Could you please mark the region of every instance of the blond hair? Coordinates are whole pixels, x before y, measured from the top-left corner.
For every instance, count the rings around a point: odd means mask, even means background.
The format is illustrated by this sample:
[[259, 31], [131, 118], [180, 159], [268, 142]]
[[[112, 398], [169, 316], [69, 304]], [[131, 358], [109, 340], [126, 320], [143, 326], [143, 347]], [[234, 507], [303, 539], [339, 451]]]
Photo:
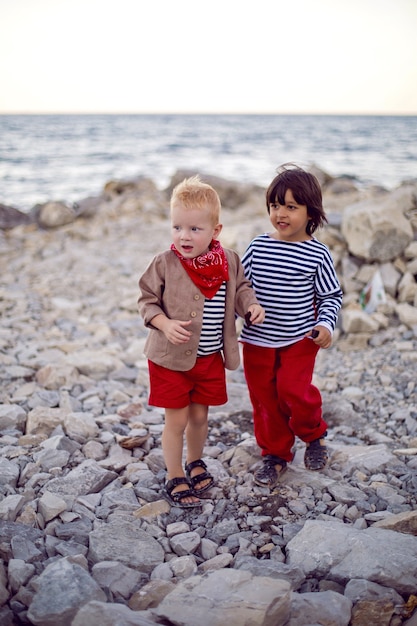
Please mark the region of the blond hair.
[[177, 184], [173, 190], [170, 203], [171, 210], [175, 206], [180, 206], [186, 209], [194, 209], [209, 210], [214, 225], [218, 225], [220, 218], [221, 202], [218, 194], [213, 187], [208, 184], [203, 182], [198, 175], [184, 179], [181, 183]]

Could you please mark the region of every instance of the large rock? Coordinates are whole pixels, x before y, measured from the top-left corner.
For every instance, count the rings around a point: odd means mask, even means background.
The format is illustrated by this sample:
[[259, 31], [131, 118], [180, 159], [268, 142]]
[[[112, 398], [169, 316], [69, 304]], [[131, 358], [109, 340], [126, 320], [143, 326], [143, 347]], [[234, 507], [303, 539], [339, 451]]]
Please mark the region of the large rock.
[[377, 331], [379, 327], [378, 322], [363, 310], [355, 308], [345, 308], [341, 314], [342, 326], [344, 333], [373, 333]]
[[90, 624], [98, 624], [101, 626], [156, 626], [154, 619], [147, 619], [148, 611], [134, 611], [123, 605], [118, 603], [102, 602], [94, 600], [82, 606], [71, 623], [71, 626], [86, 626]]
[[161, 545], [152, 537], [142, 529], [140, 521], [134, 520], [118, 520], [117, 523], [106, 524], [89, 533], [89, 561], [94, 564], [103, 561], [118, 561], [132, 568], [149, 574], [159, 564], [164, 561], [164, 551]]
[[74, 367], [81, 373], [96, 380], [106, 378], [109, 373], [115, 370], [121, 369], [124, 365], [122, 361], [108, 351], [100, 350], [93, 350], [88, 349], [82, 350], [67, 356], [67, 365]]
[[10, 485], [10, 487], [15, 488], [17, 484], [20, 472], [19, 470], [19, 466], [5, 458], [0, 458], [0, 486], [5, 486]]
[[346, 207], [343, 214], [341, 231], [347, 243], [350, 252], [356, 256], [371, 261], [385, 262], [394, 259], [402, 254], [413, 239], [413, 228], [406, 214], [413, 209], [414, 205], [417, 186], [410, 185], [398, 188], [384, 198], [377, 201], [373, 200], [365, 200]]
[[42, 227], [47, 229], [56, 228], [73, 222], [77, 216], [77, 214], [74, 208], [61, 201], [51, 201], [36, 207], [35, 213], [38, 224]]
[[306, 577], [326, 578], [345, 586], [352, 578], [362, 578], [395, 589], [398, 593], [405, 594], [414, 593], [417, 585], [417, 574], [415, 566], [417, 555], [417, 537], [379, 528], [370, 528], [359, 530], [337, 523], [307, 520], [301, 531], [287, 544], [287, 563], [301, 567]]
[[166, 191], [167, 195], [170, 196], [174, 187], [186, 178], [199, 174], [201, 179], [215, 188], [220, 198], [222, 206], [231, 209], [236, 209], [251, 202], [256, 206], [261, 206], [263, 211], [266, 213], [265, 197], [265, 190], [257, 185], [228, 180], [218, 176], [202, 174], [194, 169], [183, 169], [175, 172]]
[[399, 319], [403, 323], [410, 328], [417, 326], [417, 301], [415, 306], [405, 303], [401, 303], [396, 305], [395, 309]]
[[329, 590], [318, 594], [317, 592], [297, 593], [292, 593], [291, 612], [291, 618], [285, 626], [303, 626], [316, 624], [344, 626], [351, 624], [351, 617], [352, 603], [350, 599], [333, 591]]
[[12, 404], [0, 404], [0, 432], [4, 430], [11, 429], [15, 428], [23, 433], [25, 428], [26, 422], [26, 413], [24, 409], [18, 405]]
[[101, 212], [110, 217], [117, 217], [131, 215], [135, 215], [141, 212], [141, 220], [152, 220], [167, 217], [169, 200], [165, 193], [159, 190], [151, 179], [143, 176], [138, 177], [124, 180], [111, 180], [107, 182], [104, 188], [104, 196], [108, 201], [100, 206]]
[[26, 424], [26, 434], [44, 434], [49, 436], [55, 428], [63, 424], [67, 413], [65, 409], [40, 406], [36, 407], [28, 413]]
[[107, 600], [105, 594], [91, 576], [84, 568], [65, 559], [61, 559], [47, 566], [37, 580], [37, 590], [29, 609], [28, 614], [31, 623], [40, 626], [65, 626], [70, 625], [80, 606], [92, 600], [103, 601]]
[[24, 213], [17, 209], [13, 207], [5, 205], [0, 202], [0, 228], [5, 230], [10, 229], [22, 224], [29, 224], [33, 222], [33, 218], [28, 214]]
[[157, 616], [167, 620], [171, 623], [183, 626], [224, 626], [251, 626], [255, 624], [259, 626], [284, 626], [289, 618], [291, 590], [290, 585], [287, 581], [265, 577], [254, 577], [250, 572], [227, 569], [223, 569], [206, 575], [192, 577], [178, 584], [176, 588], [166, 596], [154, 611]]
[[46, 484], [45, 490], [55, 494], [59, 496], [73, 498], [88, 494], [99, 492], [117, 477], [116, 473], [102, 468], [93, 460], [85, 460], [64, 476], [59, 476], [50, 480]]

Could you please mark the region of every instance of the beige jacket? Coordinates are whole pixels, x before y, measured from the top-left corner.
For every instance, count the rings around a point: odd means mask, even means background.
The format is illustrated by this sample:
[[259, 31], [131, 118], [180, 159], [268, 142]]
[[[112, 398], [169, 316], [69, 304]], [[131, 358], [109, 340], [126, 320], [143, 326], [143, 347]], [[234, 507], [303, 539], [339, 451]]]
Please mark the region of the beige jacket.
[[[205, 297], [188, 276], [180, 261], [171, 249], [157, 255], [151, 262], [139, 281], [141, 294], [138, 300], [138, 307], [145, 324], [150, 330], [145, 346], [144, 355], [150, 360], [166, 368], [178, 371], [186, 371], [192, 368], [196, 362], [198, 345], [201, 332]], [[223, 341], [223, 354], [226, 369], [234, 370], [239, 366], [240, 360], [235, 320], [235, 313], [242, 317], [248, 312], [248, 307], [258, 302], [250, 283], [245, 277], [239, 257], [235, 251], [225, 249], [229, 267], [229, 280], [226, 284], [226, 296]], [[192, 319], [192, 324], [186, 328], [193, 333], [187, 344], [174, 345], [167, 340], [164, 334], [151, 325], [152, 319], [161, 312], [171, 319], [187, 320]]]

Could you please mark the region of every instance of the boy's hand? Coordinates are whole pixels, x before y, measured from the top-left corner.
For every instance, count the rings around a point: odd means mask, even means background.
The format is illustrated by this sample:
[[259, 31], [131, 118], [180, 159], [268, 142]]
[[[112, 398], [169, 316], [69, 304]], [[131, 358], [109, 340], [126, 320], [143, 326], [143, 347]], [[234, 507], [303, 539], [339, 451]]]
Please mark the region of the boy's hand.
[[255, 304], [251, 304], [248, 309], [248, 313], [245, 315], [245, 319], [248, 326], [255, 324], [260, 324], [264, 321], [265, 317], [265, 311], [261, 305]]
[[191, 320], [185, 321], [175, 320], [171, 320], [167, 318], [167, 320], [164, 325], [164, 328], [161, 329], [167, 339], [171, 343], [175, 345], [179, 345], [188, 342], [192, 334], [192, 333], [185, 328], [191, 324]]
[[179, 345], [188, 342], [192, 334], [192, 333], [185, 328], [191, 324], [192, 320], [183, 321], [179, 320], [172, 320], [165, 316], [166, 315], [159, 314], [152, 319], [152, 325], [163, 333], [169, 342], [175, 345]]
[[332, 336], [330, 332], [327, 328], [323, 326], [318, 325], [309, 332], [304, 336], [311, 338], [314, 342], [316, 344], [321, 348], [325, 349], [331, 346], [332, 340]]

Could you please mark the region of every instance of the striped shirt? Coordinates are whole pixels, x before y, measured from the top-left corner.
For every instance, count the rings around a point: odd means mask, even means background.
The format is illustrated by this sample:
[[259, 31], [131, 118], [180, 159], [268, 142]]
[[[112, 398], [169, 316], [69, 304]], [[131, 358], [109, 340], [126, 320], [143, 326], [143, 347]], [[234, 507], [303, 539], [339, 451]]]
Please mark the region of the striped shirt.
[[219, 351], [223, 348], [223, 327], [225, 311], [226, 283], [224, 281], [213, 298], [205, 298], [201, 335], [197, 353], [197, 357], [209, 355]]
[[288, 242], [276, 240], [267, 234], [262, 234], [254, 239], [248, 247], [242, 259], [245, 275], [251, 281], [258, 300], [266, 312], [265, 321], [259, 325], [253, 325], [249, 329], [245, 323], [240, 337], [241, 341], [265, 347], [281, 347], [298, 341], [318, 323], [333, 332], [342, 302], [342, 292], [329, 249], [326, 245], [314, 238], [300, 242]]

